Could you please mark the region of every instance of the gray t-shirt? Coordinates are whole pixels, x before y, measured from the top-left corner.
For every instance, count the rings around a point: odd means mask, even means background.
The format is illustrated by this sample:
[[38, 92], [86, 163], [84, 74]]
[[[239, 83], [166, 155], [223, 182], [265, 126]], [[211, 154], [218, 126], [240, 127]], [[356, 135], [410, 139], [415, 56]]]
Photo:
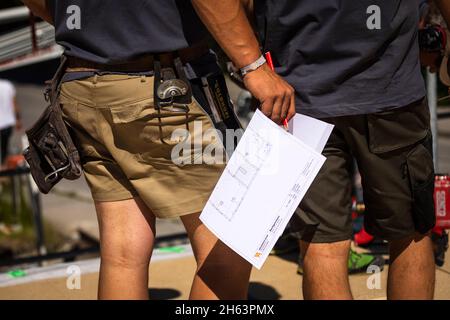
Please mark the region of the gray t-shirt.
[[298, 112], [320, 118], [373, 113], [404, 106], [424, 97], [426, 93], [420, 68], [417, 35], [419, 11], [419, 0], [254, 0], [259, 31], [262, 36], [265, 49], [272, 52], [277, 72], [295, 87]]
[[66, 54], [98, 63], [107, 64], [119, 63], [132, 60], [144, 54], [169, 52], [185, 48], [205, 38], [208, 33], [195, 12], [189, 0], [47, 0], [50, 6], [55, 23], [56, 41], [65, 48]]

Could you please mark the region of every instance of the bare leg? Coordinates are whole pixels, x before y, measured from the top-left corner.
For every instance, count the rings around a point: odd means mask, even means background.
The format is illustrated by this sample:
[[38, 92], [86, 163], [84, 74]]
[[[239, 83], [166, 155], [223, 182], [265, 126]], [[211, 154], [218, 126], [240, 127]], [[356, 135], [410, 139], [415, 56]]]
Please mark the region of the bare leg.
[[396, 300], [411, 299], [417, 299], [422, 300], [429, 299], [433, 299], [435, 282], [435, 267], [433, 253], [432, 242], [430, 236], [416, 235], [415, 236], [390, 242], [390, 255], [391, 261], [389, 269], [388, 282], [388, 299]]
[[148, 269], [154, 242], [155, 232], [155, 217], [144, 203], [139, 198], [114, 202], [97, 202], [96, 207], [100, 231], [101, 255], [101, 262], [98, 295], [98, 299], [148, 299]]
[[303, 282], [303, 291], [304, 299], [308, 300], [325, 299], [337, 299], [348, 300], [352, 298], [348, 276], [348, 268], [347, 263], [350, 246], [350, 240], [333, 243], [309, 243], [302, 241], [300, 243], [303, 256], [303, 267], [304, 271]]
[[199, 219], [199, 213], [182, 217], [182, 220], [188, 233], [197, 263], [197, 271], [195, 275], [190, 295], [190, 299], [196, 300], [217, 299], [246, 299], [247, 297], [249, 280], [251, 271], [251, 265], [237, 254], [220, 241], [203, 225]]

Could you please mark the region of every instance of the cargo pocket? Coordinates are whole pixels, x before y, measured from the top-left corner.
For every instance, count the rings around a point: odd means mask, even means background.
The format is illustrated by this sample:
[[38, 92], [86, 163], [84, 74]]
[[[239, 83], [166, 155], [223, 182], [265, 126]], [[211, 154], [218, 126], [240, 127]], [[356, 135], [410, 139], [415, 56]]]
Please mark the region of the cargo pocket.
[[[115, 146], [130, 153], [137, 161], [148, 164], [165, 163], [172, 162], [176, 163], [188, 164], [195, 160], [196, 153], [192, 148], [190, 142], [195, 141], [190, 135], [188, 128], [193, 129], [193, 120], [198, 116], [192, 113], [186, 113], [188, 109], [173, 107], [175, 108], [165, 108], [159, 112], [154, 109], [153, 99], [152, 99], [133, 104], [124, 106], [111, 107], [109, 111], [111, 116]], [[176, 151], [180, 151], [181, 155], [177, 155]], [[189, 128], [187, 123], [190, 123]], [[187, 160], [192, 158], [192, 161]]]
[[368, 145], [371, 152], [375, 154], [380, 154], [404, 148], [413, 145], [426, 138], [430, 125], [430, 121], [429, 110], [427, 106], [426, 100], [423, 99], [408, 106], [397, 109], [367, 115]]
[[145, 99], [147, 100], [137, 102], [130, 104], [117, 106], [113, 106], [102, 111], [106, 115], [110, 114], [110, 124], [114, 138], [114, 143], [117, 148], [124, 150], [132, 154], [137, 154], [143, 152], [147, 149], [151, 148], [154, 143], [159, 140], [160, 134], [157, 125], [156, 113], [153, 104], [153, 99]]
[[407, 156], [406, 165], [410, 182], [412, 201], [412, 213], [416, 231], [424, 234], [434, 227], [436, 220], [433, 196], [434, 190], [434, 169], [433, 160], [431, 152], [431, 135], [429, 134], [423, 143], [418, 144]]

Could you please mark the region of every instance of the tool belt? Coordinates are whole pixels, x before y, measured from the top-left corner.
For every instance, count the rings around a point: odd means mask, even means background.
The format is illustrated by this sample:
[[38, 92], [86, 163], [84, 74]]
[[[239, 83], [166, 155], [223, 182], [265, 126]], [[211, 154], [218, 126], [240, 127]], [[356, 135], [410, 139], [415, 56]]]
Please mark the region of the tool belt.
[[63, 178], [71, 180], [77, 179], [81, 176], [82, 172], [79, 154], [71, 137], [68, 129], [63, 119], [62, 112], [59, 101], [59, 94], [61, 83], [67, 64], [67, 58], [63, 56], [59, 67], [52, 80], [48, 82], [45, 94], [46, 99], [50, 104], [38, 120], [30, 129], [26, 131], [29, 143], [29, 147], [23, 153], [29, 165], [32, 176], [38, 187], [41, 192], [46, 194]]

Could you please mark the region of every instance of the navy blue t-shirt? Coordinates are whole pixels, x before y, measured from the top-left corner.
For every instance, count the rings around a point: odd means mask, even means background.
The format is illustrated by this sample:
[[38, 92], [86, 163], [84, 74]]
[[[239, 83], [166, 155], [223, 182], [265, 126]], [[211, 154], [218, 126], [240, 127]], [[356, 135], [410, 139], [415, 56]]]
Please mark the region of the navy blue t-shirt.
[[259, 32], [262, 36], [265, 49], [272, 52], [277, 72], [296, 88], [297, 112], [320, 118], [373, 113], [404, 106], [424, 97], [426, 93], [420, 67], [417, 35], [419, 14], [419, 0], [254, 0]]
[[57, 43], [63, 46], [67, 55], [105, 64], [119, 63], [132, 60], [144, 54], [169, 52], [185, 48], [205, 38], [208, 34], [206, 29], [196, 14], [189, 0], [132, 0], [128, 1], [120, 0], [47, 0], [51, 9], [54, 20]]

